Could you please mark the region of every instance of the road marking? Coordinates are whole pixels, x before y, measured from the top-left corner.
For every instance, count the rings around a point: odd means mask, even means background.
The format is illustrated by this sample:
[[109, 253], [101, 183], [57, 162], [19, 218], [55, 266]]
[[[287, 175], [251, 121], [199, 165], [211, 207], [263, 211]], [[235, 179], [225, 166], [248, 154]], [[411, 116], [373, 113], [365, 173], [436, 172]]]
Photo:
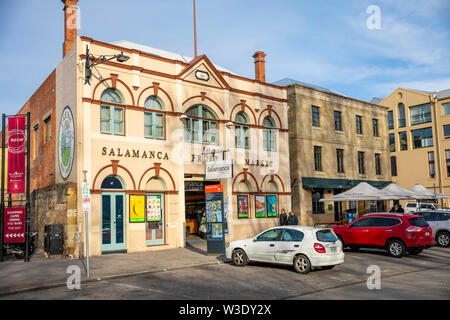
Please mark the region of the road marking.
[[149, 288], [145, 288], [136, 286], [119, 283], [110, 282], [110, 281], [103, 280], [103, 282], [105, 282], [113, 285], [131, 288], [134, 289], [147, 291], [159, 293], [172, 295], [182, 297], [189, 299], [197, 299], [197, 298], [181, 294], [173, 293], [166, 291], [153, 289]]

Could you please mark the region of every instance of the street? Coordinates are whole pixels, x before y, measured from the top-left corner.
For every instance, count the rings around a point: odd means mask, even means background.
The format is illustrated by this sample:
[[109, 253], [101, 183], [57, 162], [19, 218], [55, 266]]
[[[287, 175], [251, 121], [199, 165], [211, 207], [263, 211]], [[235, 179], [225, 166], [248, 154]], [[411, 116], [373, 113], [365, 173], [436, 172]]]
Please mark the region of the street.
[[[57, 299], [70, 300], [74, 299], [99, 300], [116, 299], [120, 300], [139, 299], [178, 300], [256, 300], [327, 299], [418, 299], [433, 300], [450, 298], [450, 252], [449, 248], [433, 247], [416, 256], [407, 255], [400, 259], [391, 258], [385, 251], [362, 249], [358, 252], [346, 251], [345, 263], [330, 270], [318, 269], [306, 275], [296, 274], [292, 267], [288, 267], [258, 263], [252, 263], [245, 267], [236, 267], [228, 263], [175, 270], [82, 284], [80, 290], [70, 290], [64, 287], [20, 293], [1, 297], [1, 299]], [[368, 289], [368, 279], [372, 274], [367, 271], [369, 266], [378, 266], [381, 272], [380, 289]]]

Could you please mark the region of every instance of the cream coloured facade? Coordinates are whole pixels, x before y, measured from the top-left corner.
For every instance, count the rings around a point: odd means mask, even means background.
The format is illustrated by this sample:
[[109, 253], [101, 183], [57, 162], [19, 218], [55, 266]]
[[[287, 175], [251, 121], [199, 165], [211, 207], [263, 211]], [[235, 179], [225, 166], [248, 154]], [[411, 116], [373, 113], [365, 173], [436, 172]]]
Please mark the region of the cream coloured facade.
[[[204, 56], [199, 56], [188, 63], [159, 56], [127, 47], [121, 47], [85, 37], [77, 37], [73, 48], [63, 60], [59, 68], [70, 70], [59, 80], [63, 90], [66, 82], [72, 84], [76, 73], [76, 90], [56, 104], [57, 128], [62, 110], [68, 105], [74, 117], [75, 139], [74, 165], [66, 181], [57, 171], [57, 182], [68, 182], [78, 185], [77, 204], [78, 216], [76, 230], [83, 240], [84, 221], [81, 191], [85, 170], [91, 190], [91, 205], [89, 220], [90, 254], [95, 255], [119, 251], [134, 252], [181, 247], [185, 246], [186, 204], [185, 181], [205, 181], [205, 160], [234, 160], [233, 177], [215, 181], [224, 185], [224, 197], [228, 199], [228, 241], [252, 236], [265, 229], [278, 224], [277, 214], [282, 207], [290, 211], [290, 187], [288, 127], [286, 89], [260, 81], [244, 78], [218, 69]], [[161, 207], [161, 219], [157, 222], [132, 222], [133, 207], [130, 198], [137, 196], [146, 196], [158, 200]], [[97, 66], [90, 84], [85, 84], [85, 59], [86, 45], [93, 56], [114, 55], [122, 52], [130, 58], [126, 63], [107, 62]], [[270, 218], [266, 207], [266, 218], [257, 218], [256, 212], [261, 210], [255, 201], [268, 196], [275, 202], [275, 215]], [[246, 198], [248, 203], [248, 218], [237, 218], [238, 196]], [[56, 146], [58, 153], [61, 148], [60, 140]], [[238, 115], [244, 115], [246, 120], [242, 122]], [[152, 102], [158, 101], [157, 109]], [[246, 128], [243, 135], [240, 130]]]
[[[420, 184], [431, 190], [435, 190], [450, 195], [450, 89], [434, 93], [402, 88], [398, 88], [379, 103], [381, 105], [389, 108], [389, 117], [390, 153], [393, 169], [392, 180], [402, 187], [408, 189], [416, 184]], [[443, 200], [442, 205], [448, 206], [447, 200]]]
[[381, 187], [391, 180], [389, 161], [387, 122], [387, 108], [341, 95], [333, 92], [303, 85], [295, 82], [288, 86], [290, 158], [292, 189], [292, 206], [300, 215], [300, 224], [307, 225], [345, 220], [349, 209], [358, 215], [371, 209], [370, 201], [354, 203], [352, 209], [349, 202], [335, 203], [330, 202], [320, 203], [319, 199], [328, 197], [354, 187], [361, 181], [365, 181], [376, 187]]

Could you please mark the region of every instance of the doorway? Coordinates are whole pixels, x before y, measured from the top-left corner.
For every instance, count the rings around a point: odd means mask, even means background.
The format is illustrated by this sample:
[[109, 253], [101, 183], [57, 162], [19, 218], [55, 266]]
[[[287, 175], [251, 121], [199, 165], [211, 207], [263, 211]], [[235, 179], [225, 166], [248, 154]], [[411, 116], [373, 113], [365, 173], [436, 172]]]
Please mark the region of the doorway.
[[102, 183], [102, 189], [109, 191], [107, 192], [102, 192], [101, 197], [101, 207], [102, 217], [101, 215], [102, 236], [101, 249], [102, 253], [121, 252], [126, 252], [125, 225], [125, 193], [118, 190], [123, 190], [123, 184], [120, 178], [116, 176], [108, 176]]

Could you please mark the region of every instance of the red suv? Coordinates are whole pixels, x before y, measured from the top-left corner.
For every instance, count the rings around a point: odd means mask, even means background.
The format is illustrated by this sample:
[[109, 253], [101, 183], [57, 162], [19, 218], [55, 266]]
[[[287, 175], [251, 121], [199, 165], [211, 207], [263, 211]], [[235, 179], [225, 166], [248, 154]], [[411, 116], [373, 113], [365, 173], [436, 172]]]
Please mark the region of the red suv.
[[336, 226], [332, 228], [345, 247], [350, 247], [353, 251], [362, 247], [371, 248], [383, 248], [388, 250], [391, 256], [399, 258], [403, 256], [407, 251], [411, 254], [419, 254], [423, 249], [431, 247], [434, 243], [431, 227], [428, 224], [421, 216], [417, 215], [397, 213], [375, 213], [371, 214], [367, 214], [352, 222], [346, 225]]

